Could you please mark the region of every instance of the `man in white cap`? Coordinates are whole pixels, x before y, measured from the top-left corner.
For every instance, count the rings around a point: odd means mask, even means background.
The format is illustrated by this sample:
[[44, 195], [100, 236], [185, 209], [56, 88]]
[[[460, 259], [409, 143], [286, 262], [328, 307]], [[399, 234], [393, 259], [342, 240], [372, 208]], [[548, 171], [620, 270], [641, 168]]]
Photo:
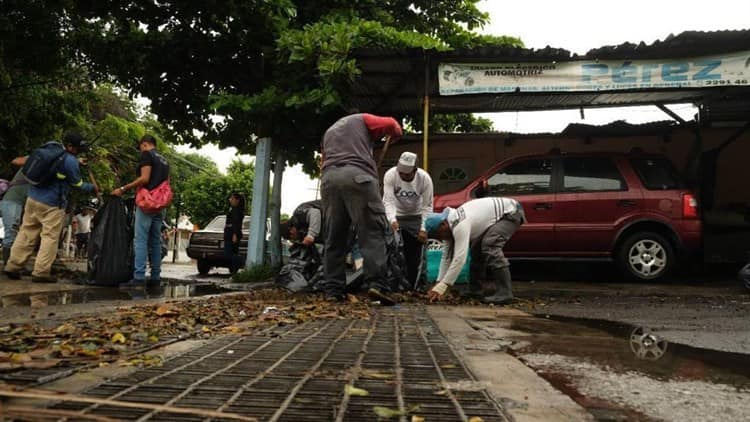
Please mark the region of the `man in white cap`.
[[502, 250], [506, 243], [526, 220], [524, 212], [519, 202], [512, 198], [488, 197], [469, 201], [456, 209], [448, 207], [440, 214], [430, 214], [425, 220], [425, 228], [430, 237], [444, 241], [443, 254], [436, 285], [427, 293], [431, 301], [440, 299], [457, 278], [466, 262], [467, 255], [471, 250], [472, 272], [470, 279], [470, 293], [477, 295], [481, 293], [481, 282], [485, 274], [477, 270], [484, 267], [488, 279], [495, 281], [496, 289], [495, 294], [482, 298], [485, 303], [505, 304], [513, 300], [509, 263]]
[[417, 167], [417, 154], [407, 151], [401, 155], [397, 165], [386, 172], [384, 176], [384, 187], [383, 202], [385, 207], [386, 215], [391, 226], [396, 231], [401, 230], [404, 243], [404, 251], [408, 281], [417, 285], [424, 272], [425, 266], [421, 265], [424, 254], [423, 244], [427, 241], [427, 234], [424, 224], [424, 220], [433, 210], [433, 183], [429, 173]]

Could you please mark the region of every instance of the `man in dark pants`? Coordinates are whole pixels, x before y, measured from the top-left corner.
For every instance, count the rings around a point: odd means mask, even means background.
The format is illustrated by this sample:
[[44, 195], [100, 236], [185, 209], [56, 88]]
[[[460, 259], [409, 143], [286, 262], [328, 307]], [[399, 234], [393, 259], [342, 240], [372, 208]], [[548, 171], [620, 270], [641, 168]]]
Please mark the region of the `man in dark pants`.
[[444, 242], [443, 255], [436, 284], [428, 294], [431, 301], [440, 299], [449, 287], [453, 285], [466, 261], [467, 255], [471, 252], [473, 271], [469, 286], [475, 296], [481, 293], [480, 282], [484, 274], [475, 270], [485, 267], [489, 279], [493, 280], [496, 286], [495, 294], [483, 298], [484, 303], [505, 304], [513, 300], [511, 276], [509, 269], [509, 263], [503, 252], [504, 246], [526, 220], [524, 212], [519, 202], [511, 198], [489, 197], [469, 201], [456, 209], [448, 207], [441, 214], [430, 214], [425, 221], [425, 226], [429, 236]]
[[346, 282], [345, 258], [349, 248], [348, 241], [350, 226], [356, 227], [359, 245], [364, 257], [364, 281], [369, 284], [368, 296], [387, 305], [395, 303], [387, 294], [392, 289], [387, 284], [387, 257], [385, 240], [389, 227], [380, 195], [377, 170], [372, 150], [374, 141], [386, 137], [386, 142], [398, 140], [402, 135], [402, 130], [396, 119], [368, 114], [353, 114], [340, 119], [326, 131], [322, 144], [322, 165], [321, 192], [326, 231], [324, 270], [326, 280], [324, 289], [329, 300], [343, 300]]
[[417, 155], [408, 151], [401, 154], [397, 165], [386, 172], [384, 178], [383, 200], [388, 220], [395, 231], [400, 231], [403, 239], [407, 278], [410, 288], [416, 288], [425, 275], [426, 265], [422, 265], [425, 257], [424, 246], [427, 240], [427, 234], [424, 227], [424, 218], [433, 211], [433, 181], [427, 172], [417, 167]]

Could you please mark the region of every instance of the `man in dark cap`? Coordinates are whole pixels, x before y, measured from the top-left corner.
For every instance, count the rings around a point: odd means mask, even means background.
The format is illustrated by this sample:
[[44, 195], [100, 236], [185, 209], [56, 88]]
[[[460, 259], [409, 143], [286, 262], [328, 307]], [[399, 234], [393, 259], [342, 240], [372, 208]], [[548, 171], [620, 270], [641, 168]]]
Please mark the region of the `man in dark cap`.
[[[165, 213], [163, 209], [157, 212], [151, 212], [137, 205], [135, 214], [134, 231], [134, 271], [133, 278], [129, 282], [120, 284], [120, 288], [146, 288], [146, 268], [149, 257], [151, 262], [150, 281], [153, 287], [159, 287], [161, 283], [161, 229]], [[140, 138], [137, 146], [140, 154], [140, 160], [136, 170], [136, 179], [112, 191], [111, 195], [120, 196], [132, 189], [144, 188], [150, 191], [157, 189], [164, 183], [168, 184], [170, 167], [167, 161], [156, 149], [157, 140], [152, 136], [147, 134]]]
[[384, 206], [381, 199], [376, 165], [373, 155], [373, 143], [382, 138], [395, 141], [402, 136], [402, 128], [393, 117], [383, 117], [365, 113], [344, 116], [328, 128], [323, 138], [322, 146], [321, 197], [326, 235], [324, 261], [325, 289], [328, 300], [343, 300], [346, 279], [345, 274], [345, 261], [349, 248], [348, 240], [351, 227], [356, 227], [360, 247], [364, 256], [364, 279], [369, 285], [368, 296], [387, 305], [395, 303], [387, 294], [392, 288], [387, 281], [387, 264], [386, 237], [391, 229], [386, 218]]
[[[62, 143], [52, 141], [39, 148], [50, 152], [62, 147], [62, 152], [53, 159], [47, 170], [51, 174], [42, 182], [30, 186], [24, 210], [23, 221], [11, 250], [10, 257], [5, 267], [5, 274], [12, 279], [20, 279], [20, 272], [33, 253], [35, 246], [39, 240], [39, 249], [32, 274], [32, 282], [56, 283], [51, 274], [51, 268], [57, 253], [57, 245], [65, 217], [65, 210], [67, 206], [67, 198], [71, 186], [86, 192], [95, 192], [95, 186], [82, 180], [77, 155], [87, 149], [87, 145], [83, 137], [78, 133], [70, 132], [64, 136]], [[28, 166], [39, 154], [32, 153], [27, 160]]]

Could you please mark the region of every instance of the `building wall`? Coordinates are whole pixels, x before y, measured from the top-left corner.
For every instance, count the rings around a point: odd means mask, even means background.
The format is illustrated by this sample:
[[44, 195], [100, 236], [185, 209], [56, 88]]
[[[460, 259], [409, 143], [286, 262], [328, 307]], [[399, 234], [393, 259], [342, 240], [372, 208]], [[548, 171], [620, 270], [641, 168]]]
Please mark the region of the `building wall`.
[[[459, 190], [472, 180], [482, 174], [494, 164], [507, 158], [523, 155], [546, 153], [557, 147], [563, 152], [590, 152], [601, 151], [626, 153], [637, 147], [648, 153], [661, 153], [671, 159], [677, 169], [684, 172], [695, 137], [689, 130], [676, 130], [667, 137], [659, 136], [605, 137], [588, 139], [568, 138], [557, 135], [545, 135], [534, 137], [509, 138], [509, 134], [457, 134], [432, 136], [429, 145], [430, 170], [437, 194]], [[746, 133], [732, 144], [723, 150], [718, 161], [715, 194], [715, 209], [725, 208], [735, 204], [750, 206], [750, 170], [750, 134]], [[381, 167], [381, 173], [394, 165], [402, 152], [407, 150], [417, 153], [422, 161], [422, 137], [408, 137], [390, 147]], [[707, 151], [723, 143], [736, 129], [703, 129], [703, 151]]]

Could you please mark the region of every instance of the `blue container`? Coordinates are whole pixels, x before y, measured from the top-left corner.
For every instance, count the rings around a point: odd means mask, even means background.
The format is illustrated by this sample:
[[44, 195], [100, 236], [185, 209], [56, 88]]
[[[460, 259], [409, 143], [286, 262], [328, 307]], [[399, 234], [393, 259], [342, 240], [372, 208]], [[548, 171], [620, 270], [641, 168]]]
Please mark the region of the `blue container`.
[[[428, 283], [435, 283], [439, 272], [440, 263], [442, 258], [442, 249], [436, 249], [431, 244], [426, 253], [427, 267], [427, 279]], [[455, 284], [464, 284], [468, 283], [470, 276], [470, 272], [469, 268], [470, 264], [470, 256], [467, 255], [467, 259], [457, 279]]]

